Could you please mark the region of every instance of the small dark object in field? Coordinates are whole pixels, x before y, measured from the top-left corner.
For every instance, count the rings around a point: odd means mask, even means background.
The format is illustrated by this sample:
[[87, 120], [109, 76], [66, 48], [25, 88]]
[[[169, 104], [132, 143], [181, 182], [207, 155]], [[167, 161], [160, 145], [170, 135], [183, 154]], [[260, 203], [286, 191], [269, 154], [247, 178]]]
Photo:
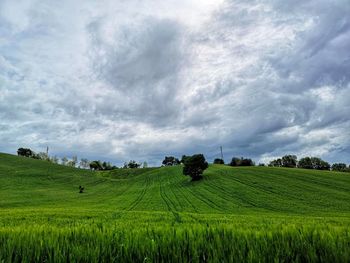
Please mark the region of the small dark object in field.
[[79, 187], [79, 193], [83, 193], [84, 191], [84, 187], [80, 186]]

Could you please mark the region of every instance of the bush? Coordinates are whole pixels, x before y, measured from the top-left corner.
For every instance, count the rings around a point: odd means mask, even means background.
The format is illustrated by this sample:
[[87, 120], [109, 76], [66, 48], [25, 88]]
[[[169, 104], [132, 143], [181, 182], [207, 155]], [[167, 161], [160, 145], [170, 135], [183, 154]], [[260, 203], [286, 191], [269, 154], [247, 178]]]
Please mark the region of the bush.
[[183, 174], [191, 177], [193, 181], [202, 179], [202, 175], [204, 171], [204, 170], [208, 168], [208, 163], [207, 163], [203, 154], [195, 154], [195, 155], [188, 157], [187, 156], [184, 160]]
[[224, 164], [224, 160], [220, 158], [216, 158], [213, 163], [216, 164]]

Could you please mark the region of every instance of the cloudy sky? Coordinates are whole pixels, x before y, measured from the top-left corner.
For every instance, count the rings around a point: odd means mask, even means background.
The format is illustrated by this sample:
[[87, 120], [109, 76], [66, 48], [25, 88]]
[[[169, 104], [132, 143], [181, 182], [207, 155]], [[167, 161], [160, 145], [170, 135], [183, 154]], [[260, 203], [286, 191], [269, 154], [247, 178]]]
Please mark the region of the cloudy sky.
[[49, 144], [51, 154], [61, 157], [65, 155], [107, 160], [119, 164], [131, 159], [159, 164], [163, 156], [202, 153], [210, 160], [219, 156], [219, 145], [223, 146], [225, 159], [229, 160], [232, 156], [247, 156], [259, 161], [267, 161], [282, 154], [312, 155], [319, 156], [331, 162], [338, 161], [350, 163], [350, 0], [249, 0], [245, 1], [223, 0], [134, 0], [106, 1], [77, 0], [72, 1], [0, 0], [0, 152], [15, 153], [18, 147], [29, 147], [36, 151], [44, 151]]

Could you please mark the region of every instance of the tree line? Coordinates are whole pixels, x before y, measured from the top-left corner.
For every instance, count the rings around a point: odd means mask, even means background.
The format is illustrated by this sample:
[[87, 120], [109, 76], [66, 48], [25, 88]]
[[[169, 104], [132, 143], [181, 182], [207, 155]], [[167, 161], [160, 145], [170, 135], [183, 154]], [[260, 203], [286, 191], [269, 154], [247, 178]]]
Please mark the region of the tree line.
[[325, 170], [329, 170], [343, 172], [350, 172], [350, 165], [348, 166], [344, 163], [334, 163], [331, 165], [326, 161], [325, 161], [318, 157], [304, 157], [299, 160], [298, 159], [296, 155], [286, 155], [282, 157], [271, 161], [269, 164], [270, 167], [276, 167], [299, 168], [306, 169]]
[[[41, 152], [37, 153], [32, 150], [28, 148], [24, 148], [20, 147], [17, 151], [18, 156], [21, 156], [36, 159], [48, 161], [52, 163], [72, 167], [85, 169], [89, 169], [97, 171], [102, 171], [118, 169], [118, 167], [114, 165], [109, 162], [98, 160], [89, 161], [88, 159], [82, 157], [79, 161], [77, 155], [70, 158], [65, 157], [59, 158], [56, 156], [49, 156], [47, 152]], [[133, 160], [128, 161], [130, 162], [125, 162], [123, 168], [139, 168], [143, 167], [144, 168], [148, 167], [147, 162], [139, 163]]]
[[[321, 170], [328, 170], [344, 172], [350, 172], [350, 166], [348, 166], [344, 163], [335, 163], [331, 165], [327, 162], [318, 157], [304, 157], [299, 160], [296, 155], [286, 155], [271, 161], [268, 165], [270, 167], [276, 167], [297, 168]], [[118, 167], [108, 162], [98, 160], [90, 161], [88, 159], [82, 158], [79, 163], [77, 156], [74, 156], [70, 159], [64, 157], [60, 159], [55, 156], [51, 158], [47, 153], [43, 152], [36, 153], [30, 149], [26, 148], [20, 148], [16, 151], [18, 155], [36, 159], [46, 160], [54, 163], [68, 166], [99, 171], [119, 169]], [[191, 177], [193, 181], [202, 179], [203, 171], [208, 168], [208, 163], [203, 154], [194, 154], [196, 155], [189, 156], [183, 155], [181, 159], [179, 159], [173, 156], [166, 156], [162, 162], [162, 166], [168, 166], [183, 165], [183, 174]], [[231, 161], [226, 165], [233, 166], [255, 166], [255, 162], [251, 158], [237, 157], [232, 157]], [[132, 160], [125, 162], [122, 168], [127, 168], [131, 169], [148, 167], [147, 161], [142, 164]], [[215, 164], [225, 165], [224, 159], [217, 158], [212, 162]], [[265, 163], [259, 163], [258, 166], [265, 166]]]

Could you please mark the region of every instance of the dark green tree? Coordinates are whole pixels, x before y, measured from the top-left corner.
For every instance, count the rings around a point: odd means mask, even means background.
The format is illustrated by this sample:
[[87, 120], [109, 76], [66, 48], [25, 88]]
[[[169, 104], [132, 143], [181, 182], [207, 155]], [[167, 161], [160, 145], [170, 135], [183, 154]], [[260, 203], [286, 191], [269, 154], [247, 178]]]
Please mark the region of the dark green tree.
[[133, 160], [130, 160], [128, 164], [127, 163], [127, 168], [132, 168], [130, 169], [137, 168], [138, 168], [142, 165]]
[[207, 163], [203, 154], [196, 154], [184, 159], [184, 161], [183, 174], [191, 177], [193, 182], [194, 181], [202, 179], [204, 170], [208, 168], [208, 163]]
[[19, 148], [17, 151], [18, 156], [31, 157], [33, 157], [35, 154], [31, 149], [27, 148]]
[[95, 170], [103, 170], [103, 167], [101, 162], [96, 160], [91, 162], [90, 163], [89, 165], [90, 169]]
[[284, 157], [283, 155], [281, 162], [282, 160], [282, 167], [295, 168], [297, 165], [297, 156], [295, 155], [285, 155]]
[[162, 162], [162, 164], [166, 166], [170, 166], [179, 165], [180, 163], [179, 159], [178, 159], [173, 156], [166, 156]]
[[337, 171], [344, 172], [348, 171], [347, 165], [344, 163], [334, 163], [331, 168], [333, 171]]
[[310, 157], [303, 157], [305, 158], [301, 158], [298, 163], [298, 168], [309, 169], [314, 169], [313, 166], [312, 162]]
[[251, 160], [253, 159], [247, 158], [241, 158], [240, 165], [241, 166], [253, 166], [256, 164]]
[[239, 166], [241, 161], [241, 159], [236, 157], [233, 157], [229, 165], [232, 166]]
[[224, 160], [220, 158], [216, 158], [213, 163], [216, 164], [224, 164]]
[[310, 169], [323, 170], [330, 170], [330, 164], [320, 158], [316, 157], [303, 157], [305, 158], [301, 158], [298, 163], [298, 168]]
[[269, 164], [268, 166], [273, 167], [281, 167], [282, 165], [282, 159], [278, 158], [279, 159], [272, 160]]
[[186, 159], [190, 157], [191, 156], [182, 155], [182, 159], [181, 157], [180, 163], [184, 164]]

